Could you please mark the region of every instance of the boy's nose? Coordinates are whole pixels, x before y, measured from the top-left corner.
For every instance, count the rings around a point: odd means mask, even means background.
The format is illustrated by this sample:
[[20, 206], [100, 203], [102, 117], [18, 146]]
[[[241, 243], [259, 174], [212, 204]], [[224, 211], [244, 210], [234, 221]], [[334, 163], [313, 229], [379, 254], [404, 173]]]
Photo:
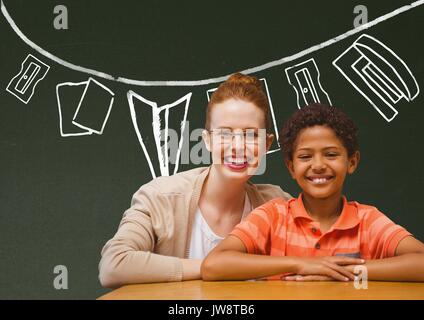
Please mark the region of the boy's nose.
[[326, 169], [326, 165], [325, 163], [321, 157], [318, 157], [313, 159], [312, 166], [311, 165], [312, 170], [317, 171], [322, 171]]

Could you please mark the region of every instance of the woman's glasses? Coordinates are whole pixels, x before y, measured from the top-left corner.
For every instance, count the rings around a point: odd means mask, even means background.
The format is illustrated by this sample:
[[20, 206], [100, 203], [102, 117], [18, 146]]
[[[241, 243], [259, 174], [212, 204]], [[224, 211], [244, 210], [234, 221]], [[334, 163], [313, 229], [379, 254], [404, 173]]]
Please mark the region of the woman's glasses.
[[257, 145], [260, 138], [266, 136], [266, 129], [247, 129], [235, 132], [228, 128], [219, 128], [217, 129], [208, 130], [209, 134], [210, 133], [221, 140], [218, 141], [222, 144], [231, 144], [233, 140], [233, 137], [240, 137], [241, 141], [248, 145]]

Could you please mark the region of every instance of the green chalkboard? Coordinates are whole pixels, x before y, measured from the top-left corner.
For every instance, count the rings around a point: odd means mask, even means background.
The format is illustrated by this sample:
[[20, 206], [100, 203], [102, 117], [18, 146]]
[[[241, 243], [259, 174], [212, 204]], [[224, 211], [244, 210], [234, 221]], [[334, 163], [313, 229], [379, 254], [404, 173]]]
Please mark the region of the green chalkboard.
[[[348, 179], [345, 190], [348, 198], [376, 206], [393, 220], [405, 227], [419, 239], [424, 240], [424, 216], [421, 196], [423, 181], [423, 137], [424, 97], [420, 90], [424, 85], [424, 1], [362, 1], [362, 7], [357, 8], [357, 1], [228, 1], [224, 2], [184, 1], [42, 1], [2, 0], [1, 4], [0, 29], [0, 298], [93, 299], [106, 292], [97, 279], [101, 247], [115, 232], [124, 211], [129, 205], [132, 194], [152, 177], [186, 170], [202, 164], [180, 160], [201, 141], [199, 135], [182, 139], [179, 165], [163, 163], [157, 151], [154, 133], [166, 126], [179, 129], [182, 122], [187, 124], [184, 134], [203, 127], [208, 94], [231, 73], [244, 71], [263, 79], [272, 106], [273, 128], [277, 132], [286, 117], [309, 102], [318, 101], [339, 106], [352, 117], [360, 129], [361, 164], [357, 173]], [[253, 181], [272, 183], [295, 195], [300, 191], [287, 174], [276, 141], [267, 157], [266, 174], [254, 177]], [[56, 290], [54, 268], [59, 265], [66, 266], [68, 271], [68, 290]]]

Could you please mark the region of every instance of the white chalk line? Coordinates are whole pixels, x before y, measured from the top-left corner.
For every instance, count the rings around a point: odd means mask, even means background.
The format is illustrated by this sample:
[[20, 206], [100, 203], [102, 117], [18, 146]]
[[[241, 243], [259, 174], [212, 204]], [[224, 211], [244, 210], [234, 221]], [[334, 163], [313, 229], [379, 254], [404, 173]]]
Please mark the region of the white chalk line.
[[[180, 160], [180, 156], [184, 138], [184, 132], [186, 123], [189, 105], [192, 94], [191, 92], [172, 103], [159, 107], [157, 103], [149, 100], [143, 97], [130, 89], [127, 93], [127, 98], [129, 105], [131, 117], [136, 134], [145, 156], [147, 160], [152, 177], [156, 179], [155, 169], [145, 143], [141, 134], [141, 131], [137, 121], [137, 114], [134, 101], [134, 98], [151, 107], [152, 111], [152, 128], [156, 147], [156, 151], [158, 158], [160, 172], [161, 176], [169, 176], [169, 161], [167, 153], [168, 147], [167, 136], [168, 138], [168, 127], [169, 109], [179, 106], [183, 102], [185, 101], [184, 114], [181, 124], [181, 137], [178, 144], [178, 148], [175, 159], [175, 165], [173, 174], [177, 173]], [[164, 147], [162, 150], [161, 141], [161, 126], [160, 113], [165, 110], [165, 132]]]
[[[14, 22], [7, 10], [2, 0], [1, 1], [1, 11], [7, 21], [15, 32], [24, 42], [42, 55], [52, 60], [61, 65], [73, 70], [85, 73], [109, 80], [136, 86], [198, 86], [224, 82], [230, 75], [223, 76], [201, 80], [185, 81], [175, 80], [177, 81], [158, 81], [136, 80], [123, 77], [115, 77], [109, 74], [70, 63], [50, 53], [39, 46], [26, 37]], [[402, 13], [424, 4], [424, 0], [418, 0], [377, 18], [369, 22], [322, 43], [311, 47], [289, 56], [255, 67], [239, 71], [245, 74], [250, 74], [262, 71], [292, 61], [340, 41]]]

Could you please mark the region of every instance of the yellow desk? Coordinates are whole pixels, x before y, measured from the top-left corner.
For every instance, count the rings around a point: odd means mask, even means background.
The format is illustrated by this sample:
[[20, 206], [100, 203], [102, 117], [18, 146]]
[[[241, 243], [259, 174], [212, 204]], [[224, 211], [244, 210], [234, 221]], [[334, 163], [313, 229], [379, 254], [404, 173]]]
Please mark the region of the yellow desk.
[[147, 300], [237, 300], [286, 300], [307, 300], [311, 299], [330, 300], [339, 299], [343, 300], [398, 299], [424, 300], [424, 283], [378, 282], [368, 281], [368, 289], [356, 289], [353, 282], [344, 283], [340, 282], [296, 282], [274, 281], [238, 281], [216, 282], [206, 282], [197, 280], [193, 281], [164, 283], [129, 285], [124, 286], [100, 297], [99, 300], [128, 300], [132, 299]]

